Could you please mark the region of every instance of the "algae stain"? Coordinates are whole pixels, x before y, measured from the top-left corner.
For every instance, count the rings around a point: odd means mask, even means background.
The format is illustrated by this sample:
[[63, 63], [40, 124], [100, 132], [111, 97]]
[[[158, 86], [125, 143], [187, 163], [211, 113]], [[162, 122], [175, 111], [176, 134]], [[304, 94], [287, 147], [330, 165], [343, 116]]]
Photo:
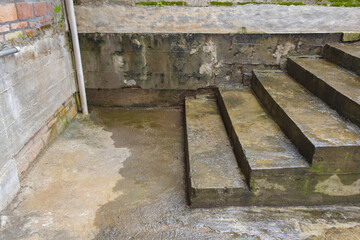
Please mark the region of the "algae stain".
[[304, 193], [307, 194], [309, 193], [308, 184], [309, 186], [309, 179], [306, 179], [304, 185]]
[[311, 167], [310, 172], [316, 173], [320, 173], [324, 172], [324, 169], [321, 167], [317, 165], [313, 164]]

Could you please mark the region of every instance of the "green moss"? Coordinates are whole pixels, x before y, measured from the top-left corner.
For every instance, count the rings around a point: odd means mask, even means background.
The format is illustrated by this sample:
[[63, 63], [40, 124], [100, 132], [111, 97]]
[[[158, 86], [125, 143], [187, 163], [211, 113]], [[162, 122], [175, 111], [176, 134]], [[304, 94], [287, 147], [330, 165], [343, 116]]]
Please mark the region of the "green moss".
[[211, 0], [210, 5], [217, 6], [233, 6], [233, 3], [231, 2], [222, 2], [212, 1]]
[[310, 171], [316, 173], [323, 173], [324, 171], [325, 170], [321, 167], [313, 164], [311, 167]]
[[360, 7], [360, 3], [346, 3], [345, 2], [344, 7]]
[[297, 6], [300, 5], [304, 5], [304, 3], [300, 2], [278, 2], [279, 5], [284, 5], [288, 6], [293, 5]]
[[360, 7], [360, 0], [330, 0], [328, 1], [333, 2], [330, 5], [330, 6], [335, 7], [343, 7], [341, 6], [348, 7]]
[[274, 5], [278, 3], [272, 2], [257, 2], [251, 1], [253, 2], [238, 2], [237, 5], [242, 5], [253, 4], [262, 5], [260, 4], [270, 5], [268, 4]]
[[306, 179], [304, 183], [304, 193], [307, 194], [309, 193], [308, 187], [309, 183], [309, 179]]
[[157, 4], [157, 2], [138, 2], [134, 4], [136, 4], [136, 5], [151, 6], [156, 6]]
[[161, 2], [163, 3], [163, 5], [171, 6], [172, 5], [183, 6], [187, 6], [187, 3], [182, 1], [168, 1], [170, 2], [166, 1]]
[[336, 2], [338, 3], [334, 3], [330, 4], [330, 6], [335, 7], [339, 7], [343, 6], [343, 3], [341, 2]]
[[187, 6], [187, 3], [183, 1], [162, 1], [156, 2], [151, 1], [147, 2], [139, 2], [135, 3], [136, 5], [149, 6], [163, 6], [161, 5], [170, 6], [174, 6], [172, 5], [181, 6]]

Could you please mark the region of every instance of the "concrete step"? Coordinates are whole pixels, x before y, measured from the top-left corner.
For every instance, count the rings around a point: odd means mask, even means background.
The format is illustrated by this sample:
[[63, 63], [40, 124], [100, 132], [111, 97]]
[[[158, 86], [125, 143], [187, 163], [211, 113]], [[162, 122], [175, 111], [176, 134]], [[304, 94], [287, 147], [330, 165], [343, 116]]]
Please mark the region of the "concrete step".
[[241, 205], [241, 198], [250, 193], [239, 168], [216, 103], [214, 99], [209, 99], [207, 94], [202, 96], [197, 96], [197, 99], [185, 99], [186, 128], [186, 144], [188, 195], [188, 199], [192, 207], [207, 207], [236, 205]]
[[254, 91], [263, 104], [265, 105], [274, 119], [284, 132], [292, 141], [312, 165], [312, 168], [317, 170], [322, 173], [345, 173], [360, 172], [360, 128], [354, 124], [342, 118], [339, 114], [293, 79], [288, 75], [279, 71], [254, 71], [253, 86]]
[[302, 175], [308, 170], [309, 166], [305, 159], [272, 119], [264, 110], [250, 89], [219, 89], [218, 101], [228, 134], [231, 138], [238, 161], [247, 180], [251, 188], [258, 186], [255, 182], [263, 181], [270, 182], [267, 180], [277, 177], [278, 181], [282, 182], [285, 176], [293, 176]]
[[353, 73], [325, 60], [314, 57], [289, 57], [287, 65], [287, 73], [313, 93], [333, 108], [360, 126], [360, 77]]
[[345, 68], [355, 73], [360, 76], [360, 44], [358, 43], [354, 44], [347, 44], [340, 43], [336, 44], [329, 44], [325, 45], [323, 53], [324, 58], [328, 61], [332, 62]]

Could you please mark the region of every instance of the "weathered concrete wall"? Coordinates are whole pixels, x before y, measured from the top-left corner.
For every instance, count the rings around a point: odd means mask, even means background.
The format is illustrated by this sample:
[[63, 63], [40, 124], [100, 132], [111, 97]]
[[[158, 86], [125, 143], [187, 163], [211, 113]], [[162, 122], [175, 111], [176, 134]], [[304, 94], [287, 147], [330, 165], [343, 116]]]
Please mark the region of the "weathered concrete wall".
[[152, 6], [137, 6], [111, 5], [107, 4], [99, 5], [92, 5], [80, 5], [75, 8], [77, 18], [78, 30], [82, 33], [196, 33], [233, 33], [242, 32], [242, 29], [246, 28], [247, 32], [276, 33], [317, 32], [334, 32], [355, 31], [360, 32], [359, 15], [360, 17], [360, 8], [329, 7], [315, 6], [290, 6], [268, 5], [250, 5], [227, 7], [218, 6], [208, 7], [186, 7], [166, 6], [162, 7]]
[[327, 43], [339, 42], [342, 34], [217, 34], [95, 34], [80, 34], [80, 44], [87, 89], [112, 89], [137, 86], [146, 89], [194, 89], [222, 85], [248, 85], [251, 77], [251, 72], [254, 68], [259, 69], [277, 69], [285, 63], [286, 58], [290, 55], [301, 55], [320, 54], [323, 46]]
[[[55, 124], [54, 114], [63, 104], [68, 103], [76, 91], [75, 78], [67, 30], [64, 26], [59, 26], [58, 21], [43, 28], [40, 28], [36, 35], [32, 35], [25, 39], [21, 37], [4, 42], [6, 47], [15, 44], [21, 47], [20, 53], [6, 56], [0, 58], [0, 165], [0, 210], [8, 203], [17, 192], [19, 183], [18, 175], [20, 175], [19, 169], [23, 170], [27, 168], [31, 161], [35, 159], [39, 152], [48, 143], [50, 132], [44, 127], [49, 123]], [[55, 1], [50, 0], [44, 4], [44, 10], [48, 11], [47, 7]], [[43, 135], [47, 135], [48, 139], [43, 139]], [[13, 3], [2, 6], [13, 6]], [[36, 135], [40, 140], [35, 142]], [[35, 7], [35, 2], [29, 4]], [[24, 157], [25, 152], [30, 155]]]

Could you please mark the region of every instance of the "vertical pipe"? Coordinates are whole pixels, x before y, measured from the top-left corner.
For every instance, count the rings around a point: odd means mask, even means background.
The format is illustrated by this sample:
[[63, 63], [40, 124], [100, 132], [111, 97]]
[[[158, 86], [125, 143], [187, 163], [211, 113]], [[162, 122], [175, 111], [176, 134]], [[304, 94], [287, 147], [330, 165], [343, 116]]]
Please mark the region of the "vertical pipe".
[[78, 36], [76, 22], [74, 10], [73, 0], [65, 0], [66, 2], [66, 7], [68, 18], [70, 24], [70, 28], [74, 50], [75, 58], [76, 70], [77, 74], [78, 84], [80, 95], [82, 111], [83, 114], [88, 114], [88, 109], [86, 96], [82, 65]]

